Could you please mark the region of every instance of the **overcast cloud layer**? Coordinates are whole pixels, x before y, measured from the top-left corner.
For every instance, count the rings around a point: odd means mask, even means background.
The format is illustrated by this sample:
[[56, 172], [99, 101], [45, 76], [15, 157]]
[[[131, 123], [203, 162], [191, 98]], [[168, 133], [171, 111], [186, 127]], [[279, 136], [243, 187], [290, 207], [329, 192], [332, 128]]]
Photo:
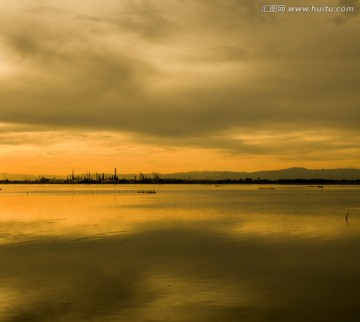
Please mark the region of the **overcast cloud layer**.
[[[147, 1], [143, 0], [71, 1], [20, 1], [0, 4], [0, 95], [1, 151], [6, 151], [8, 145], [36, 144], [43, 145], [39, 134], [50, 129], [61, 136], [65, 133], [112, 133], [112, 137], [126, 135], [133, 143], [156, 147], [209, 149], [232, 155], [235, 159], [247, 155], [275, 157], [281, 155], [301, 164], [301, 156], [320, 162], [322, 157], [313, 152], [323, 150], [340, 166], [359, 166], [360, 82], [360, 35], [359, 0], [330, 1], [315, 5], [354, 6], [353, 14], [323, 13], [261, 13], [261, 1], [229, 0], [165, 0]], [[115, 146], [118, 140], [104, 139], [103, 143]], [[291, 5], [313, 5], [308, 1], [296, 3], [291, 0]]]

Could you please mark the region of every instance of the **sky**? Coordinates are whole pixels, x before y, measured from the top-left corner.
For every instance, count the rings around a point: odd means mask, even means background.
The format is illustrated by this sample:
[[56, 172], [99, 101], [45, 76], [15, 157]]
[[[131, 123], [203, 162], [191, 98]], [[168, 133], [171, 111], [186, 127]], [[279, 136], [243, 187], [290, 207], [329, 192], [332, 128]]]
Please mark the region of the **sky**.
[[77, 173], [112, 172], [115, 167], [119, 173], [157, 172], [162, 173], [198, 170], [258, 171], [292, 167], [323, 168], [360, 168], [360, 0], [313, 1], [303, 0], [271, 1], [272, 5], [299, 6], [314, 6], [353, 7], [353, 13], [323, 12], [269, 12], [268, 2], [241, 0], [61, 0], [19, 0], [0, 2], [0, 173], [54, 174], [67, 175], [74, 169]]

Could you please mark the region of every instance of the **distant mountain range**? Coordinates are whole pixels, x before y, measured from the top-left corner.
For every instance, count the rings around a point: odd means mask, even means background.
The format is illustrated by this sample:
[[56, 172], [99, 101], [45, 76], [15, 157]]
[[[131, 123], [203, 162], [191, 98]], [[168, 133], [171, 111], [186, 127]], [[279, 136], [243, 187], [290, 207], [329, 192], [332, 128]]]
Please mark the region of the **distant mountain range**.
[[215, 180], [228, 179], [245, 179], [243, 178], [276, 180], [281, 179], [312, 179], [349, 180], [360, 179], [360, 169], [344, 168], [346, 169], [310, 169], [296, 167], [287, 169], [266, 171], [248, 172], [213, 171], [200, 171], [176, 173], [163, 175], [162, 178], [181, 178], [202, 179], [211, 179]]
[[[247, 178], [256, 179], [260, 178], [261, 179], [275, 180], [282, 179], [318, 179], [341, 180], [351, 180], [360, 179], [360, 169], [347, 168], [341, 169], [309, 169], [297, 167], [287, 169], [266, 171], [248, 172], [216, 171], [201, 171], [179, 172], [167, 174], [160, 174], [160, 178], [187, 179], [209, 179], [213, 180], [232, 179], [243, 179]], [[11, 180], [35, 180], [41, 177], [61, 179], [66, 179], [67, 176], [49, 175], [39, 176], [23, 174], [18, 174], [2, 173], [2, 179], [0, 175], [0, 180], [8, 179]], [[119, 173], [118, 178], [134, 179], [135, 175], [139, 179], [139, 174], [123, 174]], [[154, 174], [145, 174], [147, 177], [152, 178]], [[88, 176], [85, 174], [80, 174], [81, 177]], [[95, 179], [95, 173], [90, 176]], [[110, 176], [114, 174], [105, 174], [105, 176]]]

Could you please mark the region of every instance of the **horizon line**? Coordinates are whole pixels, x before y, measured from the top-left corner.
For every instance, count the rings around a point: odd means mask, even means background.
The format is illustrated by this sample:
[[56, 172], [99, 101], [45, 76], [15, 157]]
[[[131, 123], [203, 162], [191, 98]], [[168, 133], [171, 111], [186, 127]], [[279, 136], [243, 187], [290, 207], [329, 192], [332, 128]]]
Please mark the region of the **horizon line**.
[[[275, 169], [263, 170], [250, 171], [238, 170], [194, 170], [178, 171], [168, 172], [164, 173], [155, 171], [145, 172], [140, 171], [136, 172], [128, 173], [119, 173], [122, 175], [137, 175], [142, 174], [146, 175], [151, 174], [166, 175], [171, 174], [190, 173], [195, 172], [199, 173], [214, 172], [220, 172], [243, 173], [247, 173], [252, 174], [250, 173], [267, 172], [272, 172], [288, 170], [299, 169], [311, 171], [336, 170], [360, 170], [360, 168], [348, 167], [342, 168], [344, 167], [338, 168], [316, 168], [294, 167], [290, 167], [288, 168]], [[76, 171], [73, 169], [67, 174], [50, 174], [52, 173], [44, 174], [36, 174], [16, 172], [1, 172], [2, 175], [14, 175], [35, 176], [39, 177], [44, 176], [68, 176], [75, 175]], [[102, 175], [102, 174], [106, 175], [113, 174], [117, 175], [117, 168], [113, 168], [116, 170], [112, 172], [98, 172], [100, 171], [94, 172], [89, 171], [83, 172], [79, 172], [76, 176], [83, 175]]]

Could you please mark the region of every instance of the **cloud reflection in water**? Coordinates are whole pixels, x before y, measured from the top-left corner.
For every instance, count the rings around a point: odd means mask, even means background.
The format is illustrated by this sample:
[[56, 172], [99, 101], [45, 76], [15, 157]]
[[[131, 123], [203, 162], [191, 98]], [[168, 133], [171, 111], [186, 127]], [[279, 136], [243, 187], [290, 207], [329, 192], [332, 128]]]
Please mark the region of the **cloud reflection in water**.
[[356, 256], [360, 239], [328, 240], [289, 238], [287, 243], [279, 243], [265, 236], [250, 236], [236, 237], [216, 231], [205, 225], [201, 227], [183, 223], [169, 226], [161, 225], [127, 235], [118, 235], [99, 238], [57, 239], [46, 238], [25, 242], [0, 246], [2, 286], [18, 294], [12, 303], [2, 303], [1, 322], [84, 321], [230, 321], [356, 321], [359, 316], [358, 300], [360, 296], [360, 259]]

